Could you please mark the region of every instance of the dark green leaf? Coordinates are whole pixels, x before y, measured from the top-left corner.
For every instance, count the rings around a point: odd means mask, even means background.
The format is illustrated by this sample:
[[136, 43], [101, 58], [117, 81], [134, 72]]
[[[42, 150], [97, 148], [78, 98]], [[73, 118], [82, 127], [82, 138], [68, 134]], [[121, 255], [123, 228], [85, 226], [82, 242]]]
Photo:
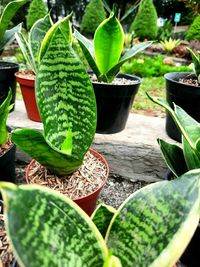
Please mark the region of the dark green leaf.
[[104, 241], [97, 229], [90, 219], [74, 202], [53, 190], [33, 185], [24, 185], [17, 187], [16, 185], [8, 183], [0, 183], [5, 204], [6, 221], [6, 225], [14, 250], [16, 256], [20, 266], [37, 267], [62, 267], [66, 266], [71, 267], [102, 267], [107, 254], [107, 249]]
[[163, 158], [165, 161], [168, 167], [173, 173], [176, 177], [177, 177], [183, 174], [187, 171], [188, 171], [184, 157], [183, 150], [178, 146], [174, 144], [170, 144], [161, 139], [158, 139], [158, 143], [159, 143]]
[[54, 173], [60, 175], [66, 175], [71, 173], [79, 167], [82, 163], [82, 162], [58, 152], [50, 147], [45, 140], [45, 139], [42, 133], [36, 130], [30, 129], [20, 129], [22, 130], [18, 130], [12, 131], [11, 136], [13, 142], [22, 150], [28, 154], [33, 158], [35, 159]]
[[190, 170], [200, 168], [200, 152], [198, 152], [198, 150], [192, 148], [190, 145], [184, 137], [182, 137], [183, 152], [184, 154], [185, 160], [189, 171]]
[[141, 189], [128, 198], [119, 209], [112, 220], [106, 239], [109, 248], [112, 248], [113, 254], [121, 260], [122, 266], [130, 267], [137, 266], [143, 266], [166, 267], [173, 266], [182, 254], [190, 240], [199, 222], [200, 212], [200, 169], [188, 172], [179, 178], [172, 181], [165, 181], [152, 184]]

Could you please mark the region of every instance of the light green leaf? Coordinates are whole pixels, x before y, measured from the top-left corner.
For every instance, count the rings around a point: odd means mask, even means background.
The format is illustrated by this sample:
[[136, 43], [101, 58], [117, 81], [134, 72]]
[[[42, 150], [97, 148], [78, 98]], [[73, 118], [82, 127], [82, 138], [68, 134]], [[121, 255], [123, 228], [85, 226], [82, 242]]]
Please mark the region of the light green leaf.
[[6, 125], [8, 115], [10, 111], [13, 107], [13, 104], [10, 105], [10, 104], [12, 97], [12, 93], [11, 88], [8, 93], [7, 97], [4, 101], [0, 106], [0, 145], [5, 144], [7, 140], [8, 136]]
[[188, 46], [187, 49], [189, 51], [193, 61], [194, 65], [194, 71], [197, 77], [199, 77], [200, 73], [200, 55], [197, 56]]
[[178, 146], [177, 145], [168, 143], [161, 139], [158, 139], [158, 143], [159, 143], [163, 158], [165, 161], [168, 167], [173, 173], [176, 177], [177, 177], [183, 174], [188, 170], [184, 157], [183, 150]]
[[20, 130], [16, 130], [12, 131], [11, 136], [12, 141], [23, 151], [39, 162], [48, 169], [52, 171], [54, 173], [60, 175], [66, 175], [71, 173], [77, 169], [82, 163], [82, 161], [79, 161], [62, 153], [60, 153], [49, 146], [45, 140], [45, 139], [42, 133], [36, 130], [30, 129], [22, 129]]
[[44, 127], [44, 133], [46, 142], [55, 150], [56, 149], [61, 153], [66, 153], [62, 149], [63, 144], [69, 143], [66, 140], [68, 137], [67, 133], [72, 132], [72, 157], [79, 161], [83, 160], [85, 154], [88, 150], [93, 140], [96, 129], [96, 102], [93, 88], [90, 81], [89, 77], [80, 61], [59, 28], [54, 28], [53, 32], [51, 31], [50, 43], [44, 41], [44, 44], [49, 48], [43, 47], [46, 52], [44, 55], [40, 64], [36, 79], [36, 93], [37, 103]]
[[78, 41], [81, 48], [86, 59], [87, 59], [88, 63], [93, 71], [98, 78], [101, 74], [97, 66], [95, 61], [94, 48], [93, 43], [82, 35], [75, 29], [74, 31], [74, 35]]
[[94, 38], [94, 46], [96, 63], [102, 75], [106, 74], [111, 68], [117, 64], [121, 55], [123, 47], [124, 41], [124, 33], [121, 25], [117, 18], [116, 18], [114, 13], [112, 12], [109, 18], [105, 20], [100, 24], [95, 33]]
[[15, 35], [17, 41], [19, 45], [24, 57], [31, 68], [31, 70], [35, 73], [36, 73], [36, 69], [35, 60], [32, 53], [31, 48], [29, 44], [26, 39], [26, 38], [22, 32], [17, 32]]
[[23, 185], [18, 187], [13, 184], [2, 182], [0, 185], [5, 205], [6, 228], [8, 235], [11, 240], [15, 255], [20, 266], [36, 267], [40, 266], [45, 267], [56, 267], [60, 266], [79, 267], [102, 267], [108, 252], [104, 241], [97, 229], [90, 219], [74, 202], [53, 190], [33, 185]]
[[106, 236], [108, 247], [112, 249], [113, 254], [121, 260], [122, 266], [130, 267], [135, 266], [168, 267], [173, 266], [182, 254], [190, 240], [199, 222], [200, 212], [200, 169], [188, 172], [179, 178], [172, 181], [165, 181], [152, 184], [141, 189], [129, 197], [122, 205], [112, 219], [110, 227]]
[[109, 81], [113, 79], [117, 74], [119, 71], [121, 66], [126, 62], [132, 58], [133, 56], [142, 51], [152, 44], [153, 42], [154, 41], [150, 41], [146, 42], [143, 42], [135, 45], [131, 48], [120, 58], [119, 62], [110, 69], [107, 71], [106, 76], [107, 76]]
[[40, 19], [35, 22], [31, 29], [29, 36], [29, 42], [32, 53], [33, 58], [35, 63], [36, 69], [38, 69], [38, 55], [40, 50], [41, 44], [46, 34], [53, 24], [50, 16], [49, 14], [42, 18]]
[[15, 37], [15, 32], [16, 34], [19, 30], [20, 32], [21, 24], [18, 24], [18, 25], [9, 30], [6, 30], [6, 31], [1, 41], [0, 42], [0, 51], [2, 51], [7, 45], [13, 41]]
[[[29, 1], [27, 0], [16, 0], [7, 4], [3, 11], [3, 12], [0, 18], [0, 43], [2, 42], [3, 38], [4, 35], [8, 27], [11, 20], [15, 14], [17, 10], [27, 2]], [[0, 46], [1, 48], [1, 44]]]
[[91, 218], [101, 234], [104, 238], [111, 220], [116, 211], [113, 207], [104, 204], [100, 204], [95, 210], [91, 217]]

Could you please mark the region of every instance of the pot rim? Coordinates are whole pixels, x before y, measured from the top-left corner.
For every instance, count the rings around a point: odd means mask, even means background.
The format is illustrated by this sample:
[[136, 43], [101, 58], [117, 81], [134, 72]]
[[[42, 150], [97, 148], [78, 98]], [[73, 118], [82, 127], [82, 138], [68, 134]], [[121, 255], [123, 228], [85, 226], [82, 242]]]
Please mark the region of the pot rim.
[[[91, 80], [92, 84], [100, 84], [108, 86], [106, 87], [111, 87], [113, 86], [118, 87], [131, 86], [141, 84], [142, 80], [143, 79], [138, 76], [131, 74], [122, 73], [118, 73], [116, 76], [118, 79], [119, 77], [117, 76], [125, 76], [124, 78], [128, 80], [133, 80], [137, 81], [136, 83], [132, 84], [113, 84], [104, 82], [92, 81]], [[92, 72], [87, 72], [90, 74], [95, 74]], [[128, 78], [133, 78], [131, 79]]]
[[[5, 64], [3, 63], [8, 64], [9, 64], [13, 67], [11, 68], [19, 68], [19, 64], [14, 62], [8, 61], [6, 61], [0, 60], [0, 64]], [[0, 67], [0, 69], [1, 69], [1, 68]]]
[[[104, 186], [107, 181], [109, 173], [109, 166], [106, 160], [103, 155], [98, 152], [95, 150], [90, 148], [89, 151], [99, 159], [103, 162], [106, 168], [106, 177], [103, 183], [94, 191], [89, 194], [86, 195], [81, 197], [72, 199], [74, 201], [78, 201], [83, 199], [87, 197], [87, 198], [91, 196], [101, 190]], [[25, 179], [27, 184], [30, 184], [29, 181], [28, 175], [30, 168], [32, 165], [36, 160], [34, 159], [33, 158], [26, 168]]]
[[15, 73], [16, 78], [24, 80], [28, 80], [33, 81], [35, 82], [35, 78], [31, 77], [27, 77], [26, 75], [23, 76], [20, 74], [24, 73], [24, 74], [28, 73], [32, 73], [35, 74], [31, 71], [19, 71]]
[[[169, 77], [177, 74], [182, 74], [183, 76], [186, 75], [195, 75], [195, 73], [193, 72], [168, 72], [170, 73], [166, 73], [164, 76], [165, 79], [171, 81], [175, 83], [180, 84], [180, 81], [179, 83], [176, 79], [175, 81], [172, 77]], [[194, 87], [198, 87], [200, 86], [196, 86]], [[186, 83], [185, 85], [187, 85]]]

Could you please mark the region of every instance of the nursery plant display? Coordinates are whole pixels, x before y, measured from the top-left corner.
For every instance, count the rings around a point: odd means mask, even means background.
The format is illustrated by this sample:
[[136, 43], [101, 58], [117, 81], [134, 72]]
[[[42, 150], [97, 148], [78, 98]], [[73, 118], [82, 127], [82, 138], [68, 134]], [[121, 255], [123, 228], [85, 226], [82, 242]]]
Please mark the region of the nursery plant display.
[[21, 31], [16, 34], [16, 38], [23, 54], [26, 60], [31, 71], [19, 72], [16, 73], [16, 78], [20, 85], [21, 90], [27, 113], [28, 117], [32, 120], [36, 121], [41, 122], [41, 118], [39, 114], [36, 102], [35, 95], [35, 76], [37, 72], [38, 68], [38, 55], [42, 41], [47, 32], [51, 27], [53, 23], [49, 14], [43, 18], [36, 21], [32, 27], [28, 36], [28, 41], [25, 34]]
[[6, 126], [6, 123], [8, 115], [14, 104], [10, 104], [12, 99], [12, 93], [10, 88], [7, 98], [4, 101], [0, 106], [0, 180], [3, 181], [8, 181], [15, 182], [15, 151], [16, 149], [10, 138], [10, 134], [8, 134], [8, 130]]
[[[173, 107], [173, 102], [181, 107], [196, 120], [200, 122], [200, 108], [199, 104], [200, 98], [200, 90], [198, 78], [199, 74], [200, 64], [199, 56], [195, 55], [192, 50], [188, 48], [192, 56], [194, 67], [194, 73], [188, 72], [179, 72], [169, 73], [165, 74], [166, 84], [166, 98], [171, 107]], [[169, 136], [175, 140], [181, 142], [181, 135], [169, 113], [167, 111], [166, 118], [166, 131]]]
[[[200, 149], [199, 145], [200, 135], [200, 123], [195, 120], [180, 107], [174, 104], [174, 111], [170, 106], [165, 100], [153, 98], [149, 97], [151, 100], [165, 108], [169, 113], [173, 119], [179, 130], [181, 134], [182, 138], [182, 147], [175, 144], [171, 144], [161, 139], [158, 140], [163, 157], [168, 167], [171, 171], [171, 176], [178, 177], [183, 174], [189, 170], [198, 169], [200, 166]], [[194, 236], [182, 257], [182, 261], [187, 265], [193, 267], [197, 267], [199, 264], [199, 258], [200, 236], [200, 227], [198, 226]]]
[[[70, 43], [72, 38], [71, 26], [69, 21], [70, 15], [51, 27], [45, 36], [41, 44], [38, 62], [39, 62], [36, 79], [36, 97], [39, 110], [42, 120], [44, 128], [44, 133], [35, 130], [27, 129], [16, 130], [12, 132], [12, 140], [24, 151], [38, 162], [33, 161], [28, 169], [40, 172], [43, 169], [44, 179], [41, 183], [47, 183], [50, 174], [55, 174], [51, 179], [48, 185], [64, 192], [65, 194], [68, 188], [68, 195], [71, 195], [71, 187], [77, 193], [71, 197], [78, 203], [90, 214], [94, 209], [98, 195], [105, 182], [108, 175], [108, 167], [106, 161], [96, 152], [92, 150], [88, 151], [94, 137], [96, 126], [96, 107], [94, 91], [88, 75], [79, 59], [73, 50]], [[78, 178], [73, 174], [78, 170]], [[86, 166], [85, 169], [80, 169], [81, 166]], [[30, 182], [31, 172], [28, 178]], [[88, 203], [84, 206], [84, 201]], [[79, 178], [82, 174], [82, 180]]]
[[[10, 29], [8, 29], [10, 23], [17, 10], [29, 0], [16, 0], [7, 4], [2, 13], [0, 17], [0, 56], [6, 46], [12, 41], [13, 41], [15, 33], [20, 30], [20, 25], [18, 25]], [[0, 61], [0, 105], [5, 100], [8, 94], [9, 88], [13, 89], [12, 90], [12, 103], [16, 102], [15, 101], [16, 89], [16, 82], [14, 74], [18, 69], [19, 68], [18, 64], [13, 63], [9, 62]], [[14, 105], [13, 108], [14, 110]]]
[[115, 133], [124, 129], [128, 117], [129, 111], [132, 105], [135, 96], [139, 88], [141, 81], [139, 77], [122, 74], [118, 75], [121, 66], [136, 54], [149, 46], [153, 42], [145, 42], [138, 44], [127, 50], [127, 51], [122, 57], [122, 53], [124, 44], [124, 33], [121, 25], [115, 15], [115, 12], [111, 12], [110, 17], [101, 23], [95, 32], [94, 39], [94, 44], [82, 35], [76, 30], [74, 33], [93, 72], [92, 79], [94, 89], [97, 103], [97, 133]]
[[200, 170], [194, 170], [185, 174], [178, 179], [171, 181], [163, 181], [144, 187], [133, 194], [116, 210], [101, 206], [97, 209], [93, 216], [93, 222], [74, 202], [62, 195], [52, 190], [34, 185], [23, 185], [18, 187], [9, 183], [0, 183], [5, 204], [5, 212], [7, 227], [7, 232], [12, 243], [15, 255], [20, 266], [59, 266], [60, 262], [64, 266], [76, 267], [81, 266], [116, 266], [140, 266], [171, 267], [178, 260], [192, 236], [198, 224], [200, 211]]

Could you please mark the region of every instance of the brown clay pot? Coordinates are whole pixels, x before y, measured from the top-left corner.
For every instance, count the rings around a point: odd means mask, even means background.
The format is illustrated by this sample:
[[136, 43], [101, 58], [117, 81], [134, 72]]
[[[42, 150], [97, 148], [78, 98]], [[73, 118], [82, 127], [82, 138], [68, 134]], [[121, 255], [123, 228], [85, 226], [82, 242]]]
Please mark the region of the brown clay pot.
[[[102, 161], [106, 168], [107, 172], [107, 176], [103, 184], [95, 191], [85, 196], [80, 198], [72, 199], [76, 204], [80, 206], [90, 217], [95, 209], [97, 201], [99, 197], [100, 193], [104, 186], [107, 180], [107, 178], [109, 174], [109, 167], [107, 162], [103, 156], [96, 151], [92, 149], [88, 150], [95, 156]], [[29, 173], [31, 168], [35, 161], [36, 160], [32, 160], [27, 167], [26, 172], [26, 181], [28, 185], [29, 183]]]
[[21, 85], [20, 86], [21, 90], [27, 113], [27, 114], [29, 118], [30, 119], [34, 121], [41, 122], [41, 118], [38, 109], [35, 96], [35, 79], [33, 75], [30, 75], [30, 72], [18, 72], [16, 73], [15, 74], [17, 82]]

